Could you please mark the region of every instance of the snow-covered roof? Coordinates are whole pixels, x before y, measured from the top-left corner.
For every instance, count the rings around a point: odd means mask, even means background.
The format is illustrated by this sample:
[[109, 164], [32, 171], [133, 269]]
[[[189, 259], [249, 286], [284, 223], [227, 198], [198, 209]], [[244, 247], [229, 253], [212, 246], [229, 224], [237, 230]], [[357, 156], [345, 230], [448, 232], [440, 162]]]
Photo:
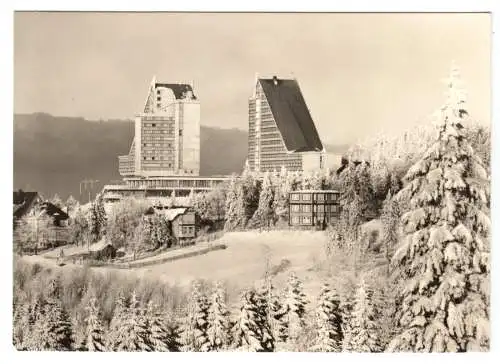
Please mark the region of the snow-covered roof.
[[164, 216], [167, 220], [172, 221], [177, 217], [184, 214], [188, 208], [186, 207], [182, 207], [180, 208], [160, 209], [155, 209], [156, 212]]

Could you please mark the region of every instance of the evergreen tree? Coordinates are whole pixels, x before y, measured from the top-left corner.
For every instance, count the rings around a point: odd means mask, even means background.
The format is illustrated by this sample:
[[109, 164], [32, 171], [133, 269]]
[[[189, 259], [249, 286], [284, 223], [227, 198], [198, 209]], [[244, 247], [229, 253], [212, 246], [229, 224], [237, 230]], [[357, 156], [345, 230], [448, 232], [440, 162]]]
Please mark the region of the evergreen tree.
[[231, 178], [230, 183], [226, 197], [225, 212], [226, 220], [224, 229], [229, 231], [237, 229], [239, 227], [243, 227], [245, 223], [244, 200], [244, 196], [243, 191], [241, 187], [241, 182], [237, 180], [235, 174]]
[[166, 322], [161, 313], [157, 305], [152, 302], [154, 301], [149, 301], [147, 306], [146, 317], [147, 324], [149, 336], [148, 337], [148, 343], [152, 350], [153, 351], [166, 352], [170, 351], [170, 345], [169, 331]]
[[241, 302], [240, 311], [236, 321], [233, 327], [233, 348], [238, 350], [245, 351], [257, 352], [272, 351], [274, 348], [272, 338], [267, 327], [263, 326], [264, 322], [260, 312], [259, 301], [255, 289], [250, 289], [243, 292], [241, 296]]
[[287, 337], [287, 341], [290, 347], [296, 344], [305, 325], [304, 321], [305, 311], [305, 307], [307, 303], [307, 299], [302, 289], [302, 284], [293, 271], [289, 276], [287, 286], [287, 292], [285, 300], [285, 309], [286, 313], [284, 320], [288, 329]]
[[237, 203], [238, 209], [241, 209], [242, 204], [242, 214], [239, 219], [242, 224], [242, 228], [246, 227], [247, 223], [251, 219], [258, 207], [261, 183], [260, 182], [252, 171], [250, 171], [248, 163], [246, 163], [245, 168], [241, 176], [240, 186], [240, 190], [237, 196], [238, 199], [242, 199], [242, 202]]
[[79, 202], [71, 195], [70, 195], [67, 200], [65, 204], [67, 211], [70, 216], [72, 216], [75, 211], [79, 208]]
[[69, 316], [66, 311], [62, 306], [60, 296], [61, 289], [59, 279], [53, 279], [49, 284], [47, 291], [47, 299], [38, 302], [42, 305], [42, 309], [35, 308], [39, 313], [35, 319], [36, 320], [33, 331], [35, 342], [31, 350], [44, 350], [67, 351], [72, 350], [74, 342], [71, 322]]
[[273, 187], [270, 174], [266, 172], [263, 178], [262, 188], [260, 192], [258, 207], [253, 216], [253, 220], [261, 227], [269, 227], [270, 223], [273, 219], [273, 210], [274, 194]]
[[184, 321], [180, 329], [181, 333], [180, 341], [182, 345], [182, 351], [207, 352], [210, 348], [210, 344], [207, 332], [208, 326], [208, 310], [209, 306], [208, 299], [202, 291], [201, 286], [199, 282], [193, 282], [192, 288], [188, 305], [188, 311]]
[[225, 289], [221, 282], [217, 282], [217, 283], [211, 297], [211, 300], [208, 312], [208, 324], [207, 333], [210, 346], [210, 351], [219, 351], [227, 349], [229, 344], [229, 328], [230, 330], [229, 313], [226, 306]]
[[390, 190], [385, 200], [384, 200], [382, 212], [381, 216], [382, 226], [382, 240], [385, 246], [385, 254], [388, 264], [388, 274], [389, 272], [389, 265], [393, 250], [396, 246], [399, 240], [399, 236], [398, 232], [399, 228], [399, 219], [400, 217], [398, 204], [396, 200], [392, 198]]
[[49, 202], [61, 209], [63, 208], [63, 202], [59, 195], [56, 193], [50, 200]]
[[340, 200], [339, 202], [341, 210], [339, 231], [343, 237], [346, 243], [351, 242], [351, 243], [357, 240], [359, 226], [361, 222], [361, 217], [359, 205], [360, 203], [357, 189], [358, 181], [358, 177], [355, 165], [350, 162], [347, 167], [342, 172], [340, 177], [341, 181], [341, 187]]
[[106, 229], [106, 213], [104, 207], [103, 197], [102, 194], [98, 194], [95, 199], [92, 203], [89, 212], [89, 225], [90, 235], [92, 242], [96, 242], [100, 240], [104, 236]]
[[99, 309], [96, 297], [92, 296], [89, 301], [87, 308], [86, 327], [86, 333], [84, 342], [84, 346], [85, 350], [90, 351], [106, 351], [105, 342], [105, 333], [104, 329], [103, 324], [99, 316]]
[[151, 351], [152, 349], [148, 340], [149, 336], [149, 330], [148, 330], [146, 318], [143, 311], [140, 307], [136, 294], [133, 292], [130, 302], [130, 306], [126, 308], [115, 338], [114, 347], [115, 351]]
[[383, 350], [380, 344], [375, 319], [376, 312], [372, 300], [373, 292], [366, 284], [362, 277], [356, 292], [354, 305], [351, 317], [350, 330], [346, 347], [347, 351], [360, 352], [379, 352]]
[[400, 304], [399, 323], [402, 333], [396, 336], [389, 346], [388, 351], [400, 350], [426, 352], [489, 350], [489, 232], [490, 222], [488, 205], [489, 199], [488, 177], [482, 165], [481, 159], [475, 155], [464, 134], [463, 126], [468, 117], [465, 105], [465, 92], [461, 89], [458, 70], [453, 66], [448, 83], [447, 103], [440, 109], [439, 138], [408, 171], [405, 177], [406, 185], [398, 194], [399, 199], [407, 201], [410, 209], [401, 217], [407, 236], [393, 256], [393, 263], [398, 266], [403, 285], [397, 296]]
[[311, 349], [312, 351], [327, 352], [340, 352], [342, 348], [342, 343], [343, 337], [341, 325], [342, 321], [340, 313], [340, 301], [334, 290], [331, 289], [329, 285], [326, 282], [323, 286], [318, 299], [318, 305], [316, 310], [317, 330], [317, 335], [315, 343]]
[[292, 190], [292, 174], [288, 172], [283, 165], [279, 174], [277, 183], [275, 185], [275, 195], [273, 201], [273, 210], [276, 215], [283, 221], [288, 221], [289, 207], [289, 194]]
[[124, 293], [120, 291], [117, 298], [115, 306], [113, 311], [113, 315], [110, 322], [109, 329], [106, 339], [106, 344], [107, 348], [111, 350], [116, 351], [119, 343], [119, 332], [120, 328], [124, 322], [128, 307], [128, 303]]

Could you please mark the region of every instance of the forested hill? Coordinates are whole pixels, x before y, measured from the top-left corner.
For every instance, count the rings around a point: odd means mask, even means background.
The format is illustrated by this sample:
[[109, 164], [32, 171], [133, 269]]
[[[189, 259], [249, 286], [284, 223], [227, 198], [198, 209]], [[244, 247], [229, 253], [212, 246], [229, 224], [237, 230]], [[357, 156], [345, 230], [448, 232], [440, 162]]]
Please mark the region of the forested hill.
[[[14, 115], [14, 189], [36, 190], [46, 197], [50, 197], [57, 193], [64, 199], [71, 195], [80, 200], [80, 180], [91, 179], [100, 181], [94, 191], [100, 190], [104, 184], [108, 184], [114, 180], [119, 180], [117, 156], [128, 153], [134, 132], [132, 121], [116, 120], [102, 122], [85, 120], [84, 118], [58, 117], [43, 113]], [[226, 174], [241, 171], [247, 154], [247, 132], [239, 129], [224, 129], [201, 126], [201, 175]], [[329, 151], [342, 152], [347, 148], [343, 146], [326, 146]]]

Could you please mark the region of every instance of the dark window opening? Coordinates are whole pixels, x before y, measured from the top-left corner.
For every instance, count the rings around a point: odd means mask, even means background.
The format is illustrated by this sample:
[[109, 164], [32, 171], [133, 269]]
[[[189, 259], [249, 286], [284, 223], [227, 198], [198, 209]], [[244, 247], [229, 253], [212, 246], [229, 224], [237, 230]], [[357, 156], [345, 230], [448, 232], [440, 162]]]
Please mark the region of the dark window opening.
[[179, 130], [179, 136], [182, 136], [182, 130]]

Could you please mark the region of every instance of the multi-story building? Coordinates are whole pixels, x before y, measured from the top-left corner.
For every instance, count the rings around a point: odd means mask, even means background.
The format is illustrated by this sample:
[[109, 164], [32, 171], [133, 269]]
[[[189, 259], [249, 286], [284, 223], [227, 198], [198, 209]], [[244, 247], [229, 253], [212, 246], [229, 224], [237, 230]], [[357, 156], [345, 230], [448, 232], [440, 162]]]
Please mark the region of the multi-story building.
[[293, 79], [278, 79], [275, 75], [272, 79], [257, 78], [253, 94], [249, 101], [248, 163], [251, 170], [262, 172], [279, 170], [284, 165], [288, 171], [297, 171], [318, 169], [324, 167], [326, 154], [323, 146], [297, 81]]
[[303, 190], [291, 192], [289, 196], [289, 225], [301, 227], [319, 227], [323, 228], [328, 224], [338, 219], [340, 215], [340, 211], [339, 198], [340, 192], [336, 190]]
[[158, 83], [154, 77], [149, 88], [143, 112], [135, 116], [135, 135], [129, 153], [123, 156], [119, 156], [119, 173], [125, 177], [147, 177], [174, 176], [198, 176], [200, 168], [200, 103], [195, 94], [191, 84]]
[[131, 196], [146, 198], [155, 198], [168, 197], [173, 193], [177, 196], [187, 196], [191, 191], [198, 192], [211, 190], [220, 183], [226, 181], [229, 177], [222, 176], [200, 177], [200, 101], [194, 92], [192, 83], [158, 83], [154, 77], [149, 87], [143, 111], [135, 116], [135, 133], [128, 155], [118, 156], [119, 172], [123, 177], [123, 184], [105, 185], [103, 190], [105, 202], [115, 202], [124, 197]]

